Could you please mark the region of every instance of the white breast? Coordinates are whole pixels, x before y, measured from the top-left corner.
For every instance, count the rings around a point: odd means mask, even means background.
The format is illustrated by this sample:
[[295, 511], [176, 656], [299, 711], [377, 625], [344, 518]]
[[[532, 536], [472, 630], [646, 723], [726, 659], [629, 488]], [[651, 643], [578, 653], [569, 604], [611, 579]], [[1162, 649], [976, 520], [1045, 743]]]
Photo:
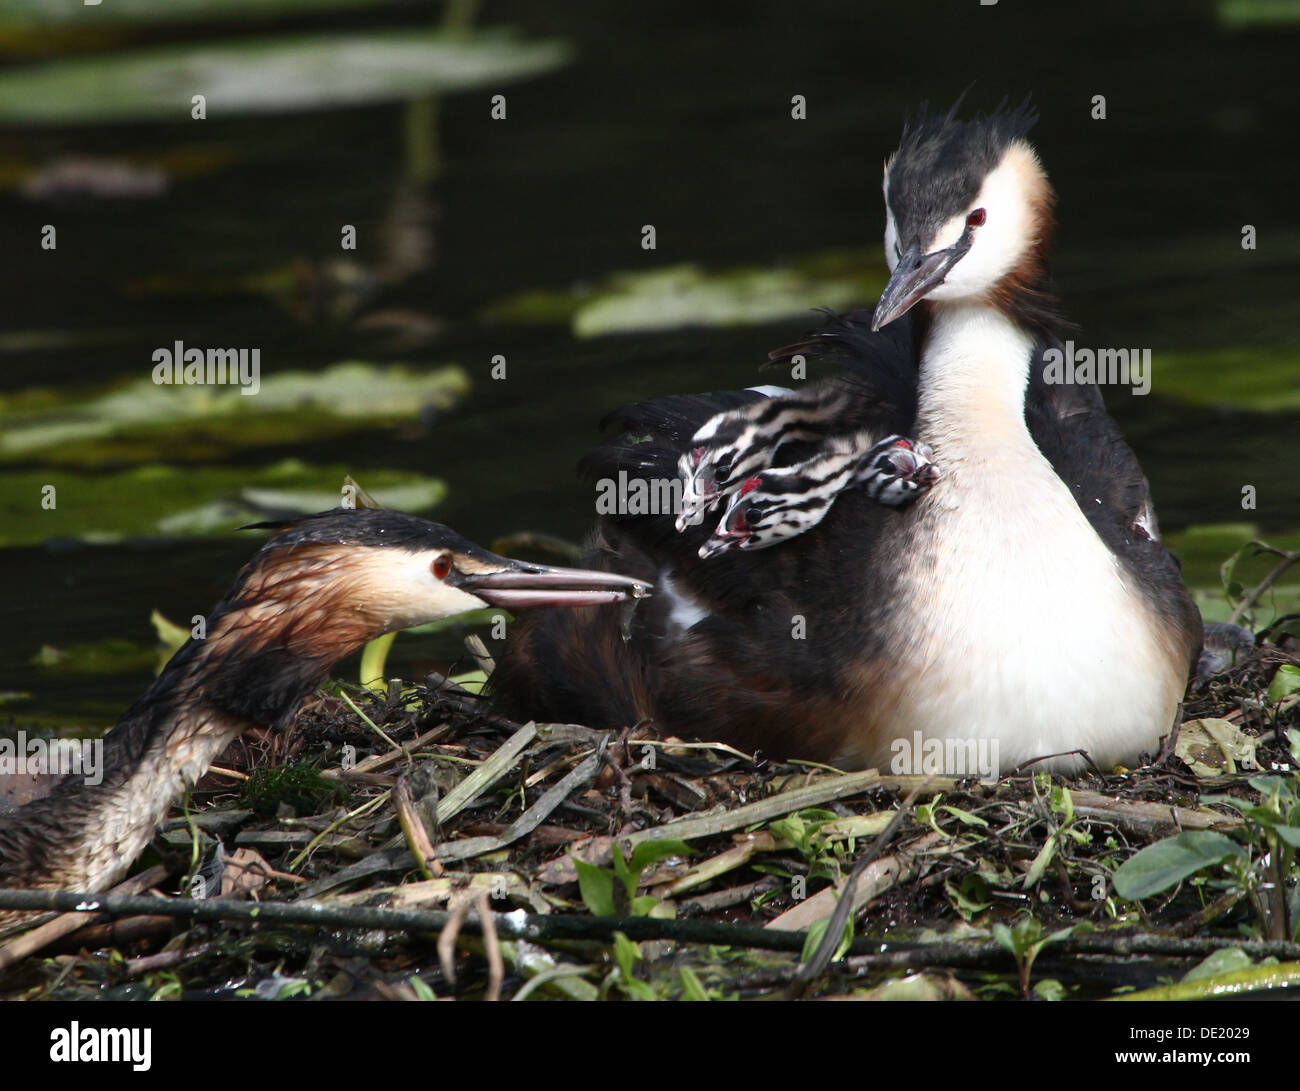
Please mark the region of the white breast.
[[[1153, 750], [1170, 728], [1185, 680], [1161, 638], [1159, 623], [1129, 575], [1086, 520], [1069, 491], [1034, 444], [1023, 423], [1023, 374], [1002, 391], [992, 368], [1016, 347], [989, 328], [985, 339], [968, 335], [935, 346], [947, 358], [926, 357], [918, 437], [932, 444], [942, 478], [914, 510], [891, 558], [899, 577], [890, 663], [900, 695], [885, 734], [896, 737], [984, 739], [994, 743], [1002, 773], [1033, 757], [1084, 749], [1102, 769]], [[947, 399], [931, 397], [925, 370], [939, 366]], [[1079, 769], [1084, 760], [1072, 756], [1037, 768]], [[1014, 393], [1014, 414], [999, 403]], [[867, 760], [888, 763], [888, 754], [876, 753]]]
[[[907, 737], [919, 729], [925, 736], [994, 739], [1003, 772], [1030, 758], [1082, 748], [1103, 768], [1154, 749], [1171, 725], [1182, 686], [1158, 640], [1154, 639], [1147, 606], [1041, 455], [1037, 467], [1025, 460], [966, 464], [936, 487], [905, 551], [899, 601], [907, 626], [893, 663], [914, 699], [900, 703], [897, 730]], [[1081, 758], [1054, 762], [1056, 768], [1079, 768]]]

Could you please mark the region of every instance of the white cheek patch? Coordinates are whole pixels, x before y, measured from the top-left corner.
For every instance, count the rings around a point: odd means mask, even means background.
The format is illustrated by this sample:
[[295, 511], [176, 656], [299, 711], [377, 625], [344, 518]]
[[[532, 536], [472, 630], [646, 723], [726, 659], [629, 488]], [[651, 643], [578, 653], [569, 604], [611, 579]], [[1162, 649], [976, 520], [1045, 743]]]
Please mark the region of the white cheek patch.
[[487, 606], [486, 602], [474, 595], [434, 576], [430, 567], [441, 551], [431, 551], [409, 554], [394, 548], [376, 548], [367, 554], [364, 564], [357, 566], [359, 600], [389, 628], [403, 628]]
[[950, 247], [956, 245], [966, 228], [966, 213], [963, 212], [947, 221], [936, 233], [929, 249], [933, 251]]
[[[1037, 229], [1036, 216], [1046, 182], [1033, 150], [1023, 144], [1013, 144], [999, 164], [986, 178], [980, 192], [968, 212], [981, 207], [986, 213], [985, 224], [973, 229], [971, 248], [948, 273], [944, 284], [930, 293], [932, 299], [949, 300], [982, 294], [1013, 269], [1035, 239]], [[933, 249], [953, 245], [965, 229], [966, 212], [947, 221], [940, 232]]]
[[896, 221], [889, 203], [888, 189], [889, 185], [889, 171], [890, 161], [886, 161], [882, 179], [882, 190], [886, 211], [886, 223], [884, 243], [887, 266], [891, 274], [896, 270], [899, 259], [899, 237]]
[[898, 264], [899, 260], [899, 243], [897, 225], [892, 212], [887, 208], [887, 218], [884, 239], [885, 254], [888, 267], [892, 275]]

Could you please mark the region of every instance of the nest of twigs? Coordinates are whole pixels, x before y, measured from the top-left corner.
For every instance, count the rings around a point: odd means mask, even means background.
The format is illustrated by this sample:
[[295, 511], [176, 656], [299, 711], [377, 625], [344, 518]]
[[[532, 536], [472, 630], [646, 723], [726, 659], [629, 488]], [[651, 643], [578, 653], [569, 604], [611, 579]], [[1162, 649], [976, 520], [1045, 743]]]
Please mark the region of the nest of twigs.
[[[659, 739], [648, 724], [611, 735], [575, 725], [522, 725], [497, 717], [473, 695], [440, 677], [380, 695], [353, 688], [314, 698], [285, 733], [248, 734], [230, 749], [162, 833], [109, 920], [89, 925], [73, 913], [62, 938], [21, 936], [0, 957], [8, 996], [215, 996], [241, 991], [260, 996], [621, 998], [770, 996], [1095, 997], [1168, 986], [1209, 957], [1238, 959], [1238, 970], [1300, 956], [1275, 903], [1212, 869], [1157, 897], [1125, 902], [1114, 890], [1114, 871], [1140, 849], [1182, 831], [1212, 830], [1242, 839], [1249, 822], [1233, 807], [1201, 805], [1203, 792], [1257, 800], [1260, 770], [1296, 776], [1285, 730], [1300, 726], [1295, 696], [1270, 701], [1268, 688], [1281, 664], [1300, 665], [1290, 638], [1251, 649], [1188, 695], [1184, 724], [1228, 723], [1254, 748], [1254, 770], [1227, 759], [1217, 771], [1172, 744], [1142, 768], [1065, 778], [1026, 771], [998, 782], [840, 772], [816, 766], [774, 763], [721, 746]], [[1282, 876], [1284, 914], [1297, 897], [1291, 874]], [[150, 885], [172, 897], [141, 901]]]

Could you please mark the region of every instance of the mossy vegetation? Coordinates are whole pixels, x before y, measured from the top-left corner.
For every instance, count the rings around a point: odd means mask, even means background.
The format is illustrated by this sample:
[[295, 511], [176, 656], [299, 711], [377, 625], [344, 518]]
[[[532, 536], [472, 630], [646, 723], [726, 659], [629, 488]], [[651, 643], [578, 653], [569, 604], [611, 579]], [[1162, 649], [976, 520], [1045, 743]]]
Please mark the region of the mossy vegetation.
[[302, 761], [281, 766], [255, 770], [244, 783], [240, 796], [240, 802], [262, 816], [274, 816], [288, 811], [294, 814], [317, 814], [347, 800], [350, 794], [346, 786], [339, 782], [322, 776], [319, 770]]

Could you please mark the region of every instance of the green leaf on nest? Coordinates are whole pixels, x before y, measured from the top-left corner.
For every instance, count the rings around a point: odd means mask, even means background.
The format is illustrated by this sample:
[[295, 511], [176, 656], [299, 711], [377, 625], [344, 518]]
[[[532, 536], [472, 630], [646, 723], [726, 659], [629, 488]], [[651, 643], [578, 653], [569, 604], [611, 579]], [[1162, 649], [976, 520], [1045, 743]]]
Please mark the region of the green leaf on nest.
[[1246, 850], [1224, 835], [1210, 831], [1192, 831], [1162, 840], [1141, 850], [1122, 864], [1114, 874], [1115, 891], [1124, 899], [1134, 901], [1159, 893], [1204, 869], [1221, 864], [1229, 859], [1243, 855]]

